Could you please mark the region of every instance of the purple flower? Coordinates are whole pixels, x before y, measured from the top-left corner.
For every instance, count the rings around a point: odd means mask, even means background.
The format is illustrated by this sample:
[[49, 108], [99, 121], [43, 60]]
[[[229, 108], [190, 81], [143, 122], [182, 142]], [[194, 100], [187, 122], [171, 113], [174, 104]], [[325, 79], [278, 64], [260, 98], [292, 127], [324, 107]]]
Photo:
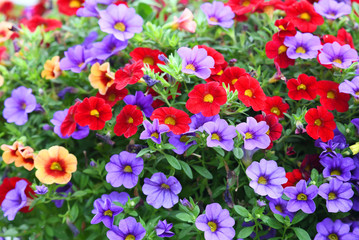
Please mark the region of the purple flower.
[[196, 220], [195, 225], [199, 230], [204, 231], [204, 235], [206, 240], [232, 240], [235, 235], [235, 231], [233, 227], [235, 223], [234, 219], [230, 215], [228, 210], [223, 208], [217, 203], [213, 203], [208, 205], [207, 205], [205, 210], [205, 214], [199, 215]]
[[231, 28], [234, 22], [233, 19], [235, 15], [229, 6], [224, 6], [224, 2], [213, 1], [213, 3], [205, 3], [200, 6], [202, 11], [205, 13], [209, 25], [218, 25], [224, 28]]
[[127, 95], [123, 100], [126, 104], [131, 105], [136, 105], [140, 110], [144, 112], [145, 116], [149, 118], [152, 114], [154, 110], [152, 106], [153, 100], [153, 98], [151, 94], [149, 94], [145, 96], [143, 92], [141, 91], [136, 91], [135, 95]]
[[83, 7], [78, 9], [76, 13], [77, 16], [82, 17], [98, 17], [99, 13], [98, 12], [97, 4], [97, 0], [87, 0], [83, 3]]
[[221, 119], [218, 119], [214, 122], [208, 122], [203, 125], [204, 130], [210, 135], [207, 138], [207, 146], [212, 147], [219, 146], [225, 150], [230, 152], [233, 148], [234, 143], [233, 138], [237, 136], [237, 134], [234, 126], [230, 126], [225, 120]]
[[12, 91], [11, 97], [7, 98], [4, 103], [5, 107], [3, 111], [3, 116], [7, 121], [9, 123], [14, 123], [17, 125], [24, 125], [28, 120], [28, 114], [34, 111], [36, 107], [36, 98], [32, 93], [32, 89], [29, 89], [23, 86], [20, 86]]
[[59, 92], [58, 93], [58, 97], [62, 99], [64, 99], [66, 94], [66, 93], [70, 93], [73, 94], [78, 92], [78, 90], [76, 88], [72, 87], [66, 87]]
[[87, 37], [86, 37], [81, 45], [87, 50], [87, 49], [91, 49], [95, 40], [96, 41], [97, 37], [98, 39], [98, 33], [95, 31], [93, 31], [89, 33]]
[[48, 188], [44, 185], [40, 185], [42, 186], [36, 186], [36, 188], [35, 193], [39, 195], [43, 195], [47, 193], [48, 192]]
[[337, 42], [332, 42], [334, 43], [328, 43], [324, 44], [323, 48], [320, 52], [318, 56], [318, 58], [321, 64], [327, 65], [331, 65], [331, 64], [336, 67], [345, 69], [350, 67], [353, 61], [357, 61], [358, 59], [358, 55], [356, 50], [351, 48], [350, 45], [346, 44], [342, 46]]
[[328, 212], [333, 212], [335, 213], [339, 211], [343, 212], [347, 212], [352, 208], [353, 204], [353, 202], [349, 199], [354, 196], [354, 191], [352, 190], [351, 185], [350, 183], [344, 183], [334, 178], [332, 179], [331, 179], [329, 183], [325, 183], [320, 186], [318, 194], [323, 198], [326, 200], [326, 206], [328, 210]]
[[285, 171], [283, 167], [278, 167], [277, 163], [273, 160], [269, 160], [261, 159], [260, 163], [254, 162], [246, 169], [246, 173], [248, 177], [252, 180], [249, 184], [251, 188], [253, 188], [256, 193], [262, 196], [266, 196], [267, 195], [272, 198], [280, 198], [283, 193], [283, 189], [282, 184], [286, 183], [287, 181], [286, 175]]
[[[67, 184], [62, 187], [59, 187], [56, 189], [56, 193], [58, 193], [58, 195], [65, 197], [71, 192], [72, 192], [72, 185], [74, 185], [70, 182], [67, 183]], [[53, 200], [54, 203], [57, 208], [61, 208], [64, 202], [64, 200]]]
[[118, 187], [122, 185], [126, 188], [130, 189], [137, 185], [138, 179], [138, 175], [142, 172], [143, 168], [143, 159], [140, 157], [137, 158], [135, 153], [130, 153], [126, 151], [123, 151], [119, 154], [111, 155], [110, 162], [106, 164], [106, 170], [108, 173], [106, 177], [106, 181], [114, 187]]
[[135, 218], [131, 217], [127, 217], [129, 218], [122, 219], [119, 223], [120, 227], [114, 226], [107, 232], [107, 237], [111, 240], [139, 240], [143, 239], [146, 233], [146, 232], [145, 228], [140, 224], [142, 223], [137, 222]]
[[339, 85], [339, 92], [344, 93], [351, 94], [355, 99], [359, 99], [359, 76], [357, 76], [353, 78], [352, 81], [346, 80]]
[[27, 182], [25, 180], [21, 180], [16, 183], [15, 188], [7, 192], [6, 196], [1, 205], [2, 210], [4, 213], [4, 217], [7, 217], [9, 221], [15, 220], [14, 219], [16, 215], [19, 210], [26, 206], [27, 202], [27, 198], [25, 192], [25, 190], [27, 186]]
[[91, 50], [93, 54], [96, 58], [101, 60], [105, 60], [112, 56], [117, 54], [118, 53], [122, 50], [126, 48], [128, 44], [128, 40], [122, 41], [118, 40], [114, 35], [108, 35], [100, 42], [94, 43], [93, 46]]
[[271, 141], [267, 133], [269, 129], [269, 127], [265, 121], [258, 122], [252, 117], [247, 117], [247, 122], [245, 123], [241, 123], [236, 126], [236, 128], [241, 135], [243, 136], [244, 142], [244, 148], [248, 150], [252, 150], [256, 148], [264, 149], [268, 147], [270, 145]]
[[193, 133], [187, 133], [179, 135], [177, 135], [171, 132], [168, 132], [167, 135], [169, 137], [168, 142], [174, 146], [175, 148], [176, 149], [172, 149], [175, 153], [180, 155], [182, 154], [193, 145], [197, 144], [197, 142], [193, 140], [192, 141], [188, 141], [197, 134]]
[[107, 198], [104, 202], [99, 201], [95, 201], [94, 203], [95, 213], [96, 214], [91, 221], [91, 224], [97, 224], [101, 222], [108, 228], [112, 229], [114, 217], [123, 211], [123, 208], [114, 204], [112, 204], [111, 200]]
[[171, 176], [167, 179], [164, 173], [159, 172], [152, 175], [151, 179], [147, 178], [144, 179], [144, 184], [142, 188], [143, 193], [147, 196], [146, 200], [148, 204], [152, 205], [156, 210], [162, 206], [165, 208], [171, 208], [177, 203], [179, 199], [177, 195], [182, 191], [182, 187], [179, 181], [173, 176]]
[[343, 16], [351, 13], [351, 6], [347, 4], [344, 2], [338, 2], [334, 0], [321, 0], [317, 3], [314, 3], [314, 8], [316, 12], [322, 16], [332, 20], [334, 20]]
[[323, 240], [334, 239], [343, 240], [356, 239], [354, 234], [350, 233], [350, 224], [345, 224], [340, 220], [339, 219], [334, 222], [329, 218], [325, 218], [323, 221], [318, 223], [316, 227], [318, 233], [317, 234], [314, 239], [315, 240]]
[[193, 210], [194, 207], [193, 206], [186, 198], [182, 199], [184, 200], [180, 199], [180, 203], [184, 206], [189, 208], [189, 209]]
[[355, 167], [355, 168], [351, 173], [351, 180], [354, 180], [359, 181], [359, 154], [355, 154], [357, 155], [353, 156], [353, 159], [352, 157]]
[[148, 87], [151, 87], [160, 82], [159, 80], [152, 79], [150, 76], [145, 74], [142, 78], [143, 78]]
[[192, 49], [186, 47], [182, 47], [178, 49], [178, 53], [182, 60], [182, 72], [188, 74], [194, 74], [198, 77], [203, 79], [207, 79], [211, 74], [211, 72], [210, 68], [214, 68], [214, 60], [210, 55], [209, 57], [206, 50], [202, 48], [198, 48], [198, 46], [196, 46]]
[[301, 180], [293, 187], [286, 187], [284, 190], [284, 194], [291, 199], [288, 201], [287, 207], [288, 211], [292, 212], [296, 212], [301, 209], [304, 213], [310, 214], [314, 212], [316, 208], [316, 206], [313, 200], [317, 195], [318, 191], [318, 187], [314, 185], [312, 185], [307, 188], [306, 182], [305, 180]]
[[310, 33], [302, 33], [298, 31], [297, 31], [296, 35], [292, 37], [285, 37], [284, 44], [284, 45], [288, 47], [287, 52], [286, 51], [288, 58], [293, 59], [301, 58], [304, 59], [309, 59], [316, 58], [318, 52], [322, 47], [321, 43], [320, 38]]
[[265, 197], [269, 200], [269, 206], [271, 210], [273, 213], [278, 214], [284, 217], [284, 219], [287, 215], [291, 221], [292, 220], [294, 216], [294, 213], [288, 211], [287, 207], [288, 203], [289, 202], [281, 198], [274, 199], [269, 197]]
[[166, 220], [162, 221], [160, 219], [156, 228], [156, 232], [157, 236], [158, 236], [162, 238], [167, 237], [169, 238], [175, 235], [173, 232], [169, 231], [173, 226], [173, 224], [167, 224], [167, 222]]
[[321, 142], [319, 142], [320, 147], [324, 150], [322, 152], [319, 156], [321, 158], [325, 157], [326, 156], [336, 156], [335, 148], [336, 149], [338, 147], [339, 143], [335, 143], [331, 140], [330, 139], [327, 143]]
[[[101, 202], [98, 204], [104, 205], [104, 204], [107, 198], [108, 199], [113, 203], [116, 202], [122, 203], [120, 204], [125, 205], [130, 197], [130, 196], [128, 193], [124, 192], [119, 193], [115, 191], [114, 191], [109, 194], [104, 194], [99, 198], [94, 201], [94, 206], [95, 204], [95, 202]], [[92, 210], [92, 214], [96, 214], [98, 210], [94, 209]]]
[[209, 117], [204, 117], [201, 112], [190, 117], [191, 119], [191, 123], [189, 124], [190, 128], [189, 132], [193, 132], [197, 131], [202, 132], [204, 131], [203, 126], [205, 123], [210, 122], [214, 122], [221, 117], [218, 116], [220, 115], [216, 115]]
[[134, 33], [138, 33], [142, 32], [143, 19], [138, 15], [136, 13], [134, 8], [129, 8], [123, 4], [118, 5], [110, 4], [105, 11], [100, 11], [100, 17], [99, 24], [102, 31], [107, 33], [112, 34], [119, 40], [124, 41], [133, 37]]
[[341, 154], [337, 153], [337, 155], [332, 157], [325, 157], [320, 160], [321, 165], [324, 165], [323, 176], [325, 178], [332, 176], [334, 176], [338, 179], [342, 181], [349, 181], [351, 177], [351, 172], [349, 172], [355, 168], [355, 166], [354, 162], [352, 158], [346, 157], [344, 158]]
[[352, 119], [351, 122], [357, 129], [357, 133], [359, 136], [359, 118], [354, 118], [356, 119]]
[[144, 128], [145, 126], [145, 130], [141, 133], [140, 138], [141, 139], [150, 139], [156, 143], [159, 144], [161, 144], [161, 134], [168, 131], [169, 129], [168, 125], [160, 124], [159, 123], [158, 119], [154, 119], [152, 124], [147, 120], [146, 119], [143, 123]]
[[65, 57], [61, 59], [60, 64], [60, 69], [63, 70], [70, 70], [75, 73], [79, 73], [84, 69], [86, 68], [87, 64], [91, 62], [93, 59], [92, 55], [90, 51], [91, 50], [86, 50], [84, 46], [80, 45], [77, 45], [70, 48], [64, 53]]

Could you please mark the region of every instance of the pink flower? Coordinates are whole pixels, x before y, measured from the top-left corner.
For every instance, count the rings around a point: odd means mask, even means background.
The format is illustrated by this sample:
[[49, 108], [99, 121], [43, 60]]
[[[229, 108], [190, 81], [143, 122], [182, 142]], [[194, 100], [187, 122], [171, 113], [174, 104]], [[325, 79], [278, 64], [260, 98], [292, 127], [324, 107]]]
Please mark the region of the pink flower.
[[172, 29], [177, 29], [187, 31], [193, 33], [195, 32], [196, 28], [197, 25], [195, 21], [193, 21], [193, 14], [187, 7], [183, 12], [179, 18], [178, 19], [175, 15], [172, 25]]

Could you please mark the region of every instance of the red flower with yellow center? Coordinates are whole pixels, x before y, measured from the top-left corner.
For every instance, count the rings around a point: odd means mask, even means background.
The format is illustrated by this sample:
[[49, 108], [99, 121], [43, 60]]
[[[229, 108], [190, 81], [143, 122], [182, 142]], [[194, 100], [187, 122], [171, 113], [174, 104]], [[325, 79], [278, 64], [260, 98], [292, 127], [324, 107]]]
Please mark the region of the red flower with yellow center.
[[136, 127], [143, 123], [143, 115], [141, 111], [142, 110], [137, 109], [137, 106], [133, 105], [126, 105], [117, 116], [116, 119], [116, 123], [114, 127], [114, 133], [118, 136], [124, 135], [127, 139], [135, 134], [136, 134], [138, 128]]
[[190, 128], [189, 125], [191, 122], [191, 120], [187, 113], [181, 110], [171, 107], [160, 107], [162, 108], [155, 109], [150, 119], [153, 121], [154, 119], [158, 119], [160, 124], [166, 124], [169, 128], [174, 134], [179, 135], [188, 132]]
[[135, 48], [130, 54], [130, 55], [134, 61], [139, 61], [141, 60], [144, 64], [148, 64], [149, 67], [157, 73], [157, 72], [161, 72], [160, 68], [156, 65], [159, 64], [165, 65], [165, 63], [164, 62], [159, 60], [158, 57], [158, 56], [162, 54], [162, 55], [166, 56], [164, 53], [156, 49], [137, 47], [139, 48]]
[[120, 90], [124, 88], [128, 85], [130, 84], [131, 85], [136, 83], [142, 78], [144, 74], [142, 70], [143, 66], [144, 66], [142, 61], [138, 61], [132, 64], [128, 64], [121, 70], [116, 71], [115, 76], [116, 89]]
[[234, 66], [236, 67], [230, 67], [225, 69], [222, 75], [220, 76], [219, 81], [221, 83], [225, 83], [225, 85], [230, 87], [230, 90], [234, 92], [236, 90], [234, 86], [240, 77], [247, 75], [249, 76], [245, 69], [241, 68]]
[[99, 63], [95, 63], [91, 68], [91, 73], [89, 76], [89, 80], [92, 87], [99, 90], [100, 94], [105, 95], [109, 87], [111, 87], [114, 83], [114, 75], [110, 70], [110, 64], [107, 62], [100, 65]]
[[128, 94], [128, 90], [126, 88], [119, 90], [116, 88], [116, 84], [113, 84], [107, 91], [105, 95], [102, 95], [99, 93], [96, 94], [96, 97], [101, 98], [105, 100], [106, 104], [108, 104], [112, 107], [119, 101], [123, 100], [125, 96], [129, 95]]
[[334, 120], [334, 115], [330, 112], [324, 107], [319, 105], [316, 109], [314, 108], [309, 109], [305, 115], [305, 121], [309, 124], [306, 126], [306, 130], [309, 136], [315, 139], [321, 138], [322, 142], [326, 142], [328, 141], [334, 137], [334, 129], [336, 128], [336, 124]]
[[276, 20], [275, 25], [276, 26], [277, 26], [279, 31], [278, 33], [278, 37], [280, 38], [284, 38], [287, 36], [295, 36], [297, 31], [296, 30], [294, 25], [291, 21], [286, 18], [284, 19], [280, 19]]
[[272, 41], [267, 42], [266, 46], [265, 47], [266, 56], [271, 59], [274, 59], [274, 63], [277, 63], [280, 68], [286, 68], [290, 65], [294, 65], [295, 61], [296, 60], [288, 58], [287, 53], [287, 48], [284, 44], [284, 38], [279, 38], [278, 34], [274, 34], [272, 38]]
[[82, 4], [86, 1], [84, 0], [57, 0], [57, 3], [60, 14], [61, 13], [69, 16], [76, 15], [77, 10], [82, 7]]
[[286, 113], [289, 108], [289, 106], [288, 104], [284, 102], [282, 98], [278, 96], [273, 96], [275, 97], [267, 97], [265, 103], [265, 108], [262, 110], [267, 114], [272, 114], [278, 117], [278, 118], [282, 118], [284, 117], [284, 113]]
[[55, 183], [60, 184], [64, 184], [68, 183], [71, 179], [72, 173], [77, 170], [77, 161], [76, 157], [68, 152], [68, 150], [63, 147], [59, 146], [54, 146], [47, 149], [41, 150], [36, 157], [34, 163], [37, 170], [35, 174], [39, 181], [45, 184], [51, 184]]
[[287, 85], [288, 91], [289, 89], [288, 95], [291, 99], [296, 100], [304, 99], [308, 100], [312, 100], [316, 98], [317, 93], [317, 89], [316, 84], [317, 83], [316, 78], [312, 76], [308, 76], [305, 74], [300, 74], [297, 79], [292, 79], [288, 80]]
[[345, 93], [340, 93], [339, 90], [339, 83], [338, 83], [331, 81], [324, 80], [317, 82], [316, 86], [317, 88], [317, 93], [320, 97], [320, 102], [323, 106], [324, 107], [329, 110], [336, 110], [339, 112], [345, 112], [348, 110], [349, 106], [348, 102], [350, 99], [350, 95]]

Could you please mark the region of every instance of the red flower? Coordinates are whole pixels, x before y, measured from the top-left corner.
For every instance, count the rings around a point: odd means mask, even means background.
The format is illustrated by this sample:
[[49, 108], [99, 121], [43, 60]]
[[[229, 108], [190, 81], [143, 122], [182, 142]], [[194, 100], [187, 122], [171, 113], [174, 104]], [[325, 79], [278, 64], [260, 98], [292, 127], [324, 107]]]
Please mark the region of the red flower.
[[8, 19], [10, 17], [10, 13], [13, 9], [14, 8], [14, 4], [10, 1], [1, 1], [0, 4], [0, 13], [4, 14]]
[[43, 27], [45, 32], [48, 32], [62, 27], [62, 22], [55, 19], [47, 19], [43, 18], [40, 16], [35, 16], [30, 19], [24, 19], [20, 22], [23, 24], [32, 32], [34, 32], [38, 26], [39, 26]]
[[278, 118], [274, 115], [270, 114], [266, 115], [258, 114], [260, 115], [255, 116], [255, 119], [258, 121], [256, 122], [265, 121], [269, 127], [269, 131], [267, 133], [269, 136], [271, 141], [274, 141], [279, 139], [281, 135], [283, 128], [283, 127], [279, 122]]
[[119, 101], [124, 99], [124, 97], [128, 95], [128, 90], [124, 88], [124, 89], [119, 90], [116, 88], [116, 84], [113, 84], [107, 91], [105, 95], [102, 95], [98, 92], [96, 95], [96, 97], [104, 99], [106, 104], [110, 105], [112, 107]]
[[124, 88], [129, 84], [131, 85], [136, 83], [142, 78], [144, 74], [142, 70], [143, 66], [143, 62], [142, 61], [138, 61], [132, 64], [128, 64], [121, 70], [116, 71], [115, 76], [115, 81], [116, 87], [119, 91], [120, 90]]
[[139, 60], [143, 61], [144, 64], [148, 64], [150, 68], [156, 72], [161, 72], [160, 68], [156, 65], [159, 64], [165, 65], [165, 63], [164, 62], [159, 60], [158, 57], [161, 53], [162, 54], [165, 56], [166, 56], [164, 53], [156, 49], [137, 47], [139, 48], [135, 48], [130, 54], [130, 55], [134, 61], [139, 61]]
[[226, 67], [227, 63], [225, 60], [223, 55], [214, 49], [205, 45], [198, 45], [198, 48], [203, 48], [207, 51], [207, 55], [213, 58], [215, 63], [213, 68], [211, 68], [211, 75], [216, 75], [222, 70], [222, 66], [225, 65]]
[[69, 16], [76, 15], [77, 10], [82, 7], [82, 3], [83, 4], [85, 0], [57, 0], [57, 4], [58, 6], [59, 12]]
[[279, 37], [278, 34], [274, 34], [272, 38], [272, 41], [267, 42], [266, 47], [265, 45], [266, 56], [271, 59], [274, 59], [274, 62], [277, 63], [280, 68], [286, 68], [290, 65], [294, 65], [295, 61], [296, 60], [288, 58], [287, 53], [286, 55], [287, 48], [284, 44], [284, 39]]
[[284, 188], [292, 186], [296, 186], [296, 185], [300, 180], [304, 179], [302, 174], [300, 170], [299, 169], [295, 169], [291, 172], [287, 172], [286, 174], [286, 178], [289, 180], [284, 184], [282, 184], [283, 189]]
[[350, 98], [350, 95], [345, 93], [340, 93], [339, 90], [339, 83], [331, 82], [333, 81], [322, 80], [317, 83], [317, 94], [320, 95], [320, 102], [326, 109], [331, 110], [336, 110], [339, 112], [345, 112], [347, 111], [349, 107], [348, 102]]
[[263, 109], [266, 98], [266, 96], [260, 86], [259, 82], [248, 74], [248, 75], [241, 76], [235, 83], [234, 85], [236, 89], [238, 92], [238, 96], [239, 100], [243, 102], [244, 105], [248, 107], [252, 107], [254, 111], [259, 111]]
[[114, 127], [114, 133], [118, 136], [124, 135], [127, 139], [135, 134], [136, 134], [138, 128], [136, 127], [143, 123], [143, 115], [141, 111], [137, 109], [137, 106], [133, 105], [126, 105], [117, 116], [116, 119], [116, 123]]
[[288, 94], [289, 97], [294, 100], [298, 100], [302, 99], [311, 100], [315, 99], [317, 94], [316, 87], [316, 82], [317, 84], [316, 78], [312, 76], [308, 76], [305, 74], [299, 74], [298, 79], [294, 79], [294, 78], [287, 81], [287, 87], [289, 91]]
[[323, 25], [324, 21], [323, 17], [316, 12], [312, 4], [304, 0], [302, 1], [296, 2], [287, 8], [286, 11], [287, 16], [286, 17], [290, 21], [302, 32], [309, 32], [311, 33], [315, 31], [318, 25]]
[[236, 90], [234, 86], [240, 77], [247, 75], [249, 76], [245, 69], [241, 68], [234, 66], [236, 67], [230, 67], [225, 69], [222, 75], [220, 76], [219, 81], [221, 84], [221, 86], [224, 82], [227, 87], [229, 84], [231, 92]]
[[289, 106], [288, 104], [284, 102], [282, 98], [278, 96], [273, 96], [275, 97], [267, 97], [265, 101], [265, 108], [263, 109], [266, 114], [273, 114], [279, 118], [283, 118], [284, 117], [284, 113], [286, 113], [289, 108]]
[[338, 30], [337, 37], [330, 35], [325, 35], [323, 36], [323, 40], [324, 44], [326, 43], [330, 43], [337, 42], [341, 45], [349, 44], [351, 48], [355, 49], [354, 42], [353, 44], [353, 39], [350, 33], [348, 33], [344, 28], [340, 28], [342, 29]]
[[[17, 181], [24, 180], [27, 182], [27, 186], [25, 189], [25, 193], [28, 198], [33, 199], [33, 196], [35, 196], [35, 192], [33, 191], [31, 187], [32, 183], [28, 180], [24, 178], [14, 177], [10, 177], [12, 178], [5, 178], [0, 186], [0, 206], [4, 200], [6, 196], [6, 195], [10, 190], [15, 189]], [[29, 209], [29, 205], [24, 207], [19, 210], [22, 212], [29, 212], [33, 210], [34, 209]]]
[[324, 168], [320, 163], [320, 161], [319, 154], [306, 154], [301, 164], [300, 169], [303, 174], [305, 179], [308, 180], [311, 174], [312, 169], [314, 169], [315, 168], [320, 174]]
[[196, 114], [200, 112], [206, 117], [210, 117], [216, 115], [220, 112], [220, 106], [227, 102], [227, 95], [225, 89], [217, 82], [211, 82], [209, 83], [196, 85], [192, 91], [188, 93], [189, 98], [186, 104], [186, 107], [191, 113]]
[[284, 38], [287, 36], [295, 36], [297, 31], [296, 30], [294, 25], [292, 22], [285, 18], [286, 19], [280, 19], [276, 20], [275, 25], [276, 26], [277, 26], [279, 30], [278, 35], [279, 38]]
[[152, 112], [151, 120], [158, 119], [160, 124], [166, 124], [169, 128], [174, 134], [179, 135], [188, 132], [190, 128], [189, 125], [191, 122], [191, 120], [187, 113], [181, 110], [171, 107], [160, 107], [162, 108], [155, 109], [153, 113]]
[[92, 97], [88, 98], [85, 98], [82, 103], [78, 105], [74, 118], [76, 122], [81, 126], [86, 126], [88, 125], [91, 130], [100, 130], [104, 128], [106, 122], [112, 118], [111, 106], [105, 103], [104, 99], [96, 97]]
[[260, 1], [261, 0], [229, 0], [228, 3], [234, 13], [239, 16], [254, 11], [255, 8]]
[[61, 125], [60, 128], [61, 134], [64, 136], [70, 136], [76, 129], [77, 125], [75, 121], [74, 116], [77, 110], [77, 108], [80, 103], [81, 102], [76, 102], [76, 104], [70, 107], [68, 111], [68, 113]]
[[309, 124], [306, 126], [306, 130], [309, 136], [315, 139], [321, 138], [322, 142], [326, 142], [334, 137], [334, 129], [336, 128], [336, 124], [334, 120], [334, 115], [325, 108], [326, 107], [321, 106], [317, 106], [317, 109], [313, 108], [309, 109], [305, 115], [305, 121]]

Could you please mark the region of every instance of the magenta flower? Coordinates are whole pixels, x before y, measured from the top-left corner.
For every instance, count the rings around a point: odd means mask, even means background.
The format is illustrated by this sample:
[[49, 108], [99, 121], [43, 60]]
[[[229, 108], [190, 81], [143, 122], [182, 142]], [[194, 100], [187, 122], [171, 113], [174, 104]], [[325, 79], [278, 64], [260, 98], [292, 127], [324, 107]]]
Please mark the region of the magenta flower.
[[144, 128], [145, 126], [145, 130], [141, 133], [140, 138], [141, 139], [150, 139], [156, 143], [159, 144], [161, 144], [161, 134], [165, 132], [169, 131], [169, 127], [167, 125], [163, 124], [159, 124], [159, 123], [158, 119], [154, 119], [152, 124], [147, 120], [146, 119], [143, 123]]
[[269, 136], [267, 133], [269, 129], [269, 127], [265, 121], [257, 122], [255, 118], [251, 117], [247, 117], [247, 122], [245, 123], [241, 123], [236, 126], [236, 128], [241, 135], [243, 136], [244, 144], [244, 148], [247, 150], [252, 150], [256, 148], [264, 149], [268, 147], [270, 145], [271, 141]]
[[225, 6], [223, 2], [214, 1], [211, 3], [204, 3], [200, 6], [201, 10], [205, 13], [209, 25], [218, 25], [224, 28], [231, 28], [234, 22], [233, 17], [234, 19], [235, 15], [232, 10], [230, 6]]
[[358, 100], [359, 98], [359, 76], [355, 76], [351, 81], [347, 80], [344, 80], [344, 82], [340, 83], [339, 88], [339, 92], [344, 93], [351, 94], [354, 98]]
[[342, 46], [338, 43], [336, 42], [332, 42], [334, 43], [328, 43], [324, 44], [323, 48], [320, 52], [318, 56], [318, 58], [321, 64], [328, 65], [332, 65], [336, 67], [344, 69], [348, 68], [352, 65], [353, 61], [357, 61], [358, 59], [358, 55], [356, 50], [351, 48], [349, 44], [346, 44]]
[[26, 206], [27, 202], [27, 198], [25, 192], [25, 190], [27, 186], [27, 182], [25, 180], [21, 180], [16, 183], [15, 188], [7, 192], [6, 196], [1, 205], [1, 208], [4, 213], [4, 217], [7, 217], [9, 221], [15, 220], [14, 219], [16, 215], [19, 210]]
[[351, 13], [351, 5], [348, 4], [344, 2], [338, 2], [334, 0], [320, 0], [318, 3], [314, 2], [314, 8], [316, 12], [320, 14], [320, 15], [329, 19], [334, 20], [343, 16]]
[[320, 38], [310, 33], [302, 33], [298, 31], [297, 31], [296, 35], [292, 37], [285, 36], [284, 45], [288, 47], [286, 53], [289, 59], [294, 59], [300, 58], [305, 59], [309, 59], [316, 58], [318, 52], [322, 47], [321, 43]]
[[287, 207], [288, 211], [292, 212], [296, 212], [301, 209], [304, 213], [310, 214], [314, 212], [316, 208], [316, 206], [313, 200], [317, 195], [318, 191], [318, 187], [314, 185], [312, 185], [307, 188], [307, 185], [305, 180], [300, 180], [296, 185], [295, 187], [286, 187], [284, 190], [284, 194], [291, 199], [288, 201]]
[[126, 217], [128, 218], [122, 219], [119, 223], [119, 227], [115, 226], [112, 226], [111, 231], [110, 229], [107, 233], [107, 237], [111, 240], [142, 240], [146, 234], [146, 230], [145, 229], [141, 224], [142, 223], [137, 222], [135, 218], [131, 217]]
[[237, 134], [234, 126], [230, 126], [225, 120], [221, 119], [218, 119], [214, 122], [208, 122], [203, 125], [204, 130], [210, 135], [207, 138], [207, 146], [212, 147], [219, 146], [225, 150], [230, 152], [233, 148], [234, 143], [233, 138], [237, 136]]

